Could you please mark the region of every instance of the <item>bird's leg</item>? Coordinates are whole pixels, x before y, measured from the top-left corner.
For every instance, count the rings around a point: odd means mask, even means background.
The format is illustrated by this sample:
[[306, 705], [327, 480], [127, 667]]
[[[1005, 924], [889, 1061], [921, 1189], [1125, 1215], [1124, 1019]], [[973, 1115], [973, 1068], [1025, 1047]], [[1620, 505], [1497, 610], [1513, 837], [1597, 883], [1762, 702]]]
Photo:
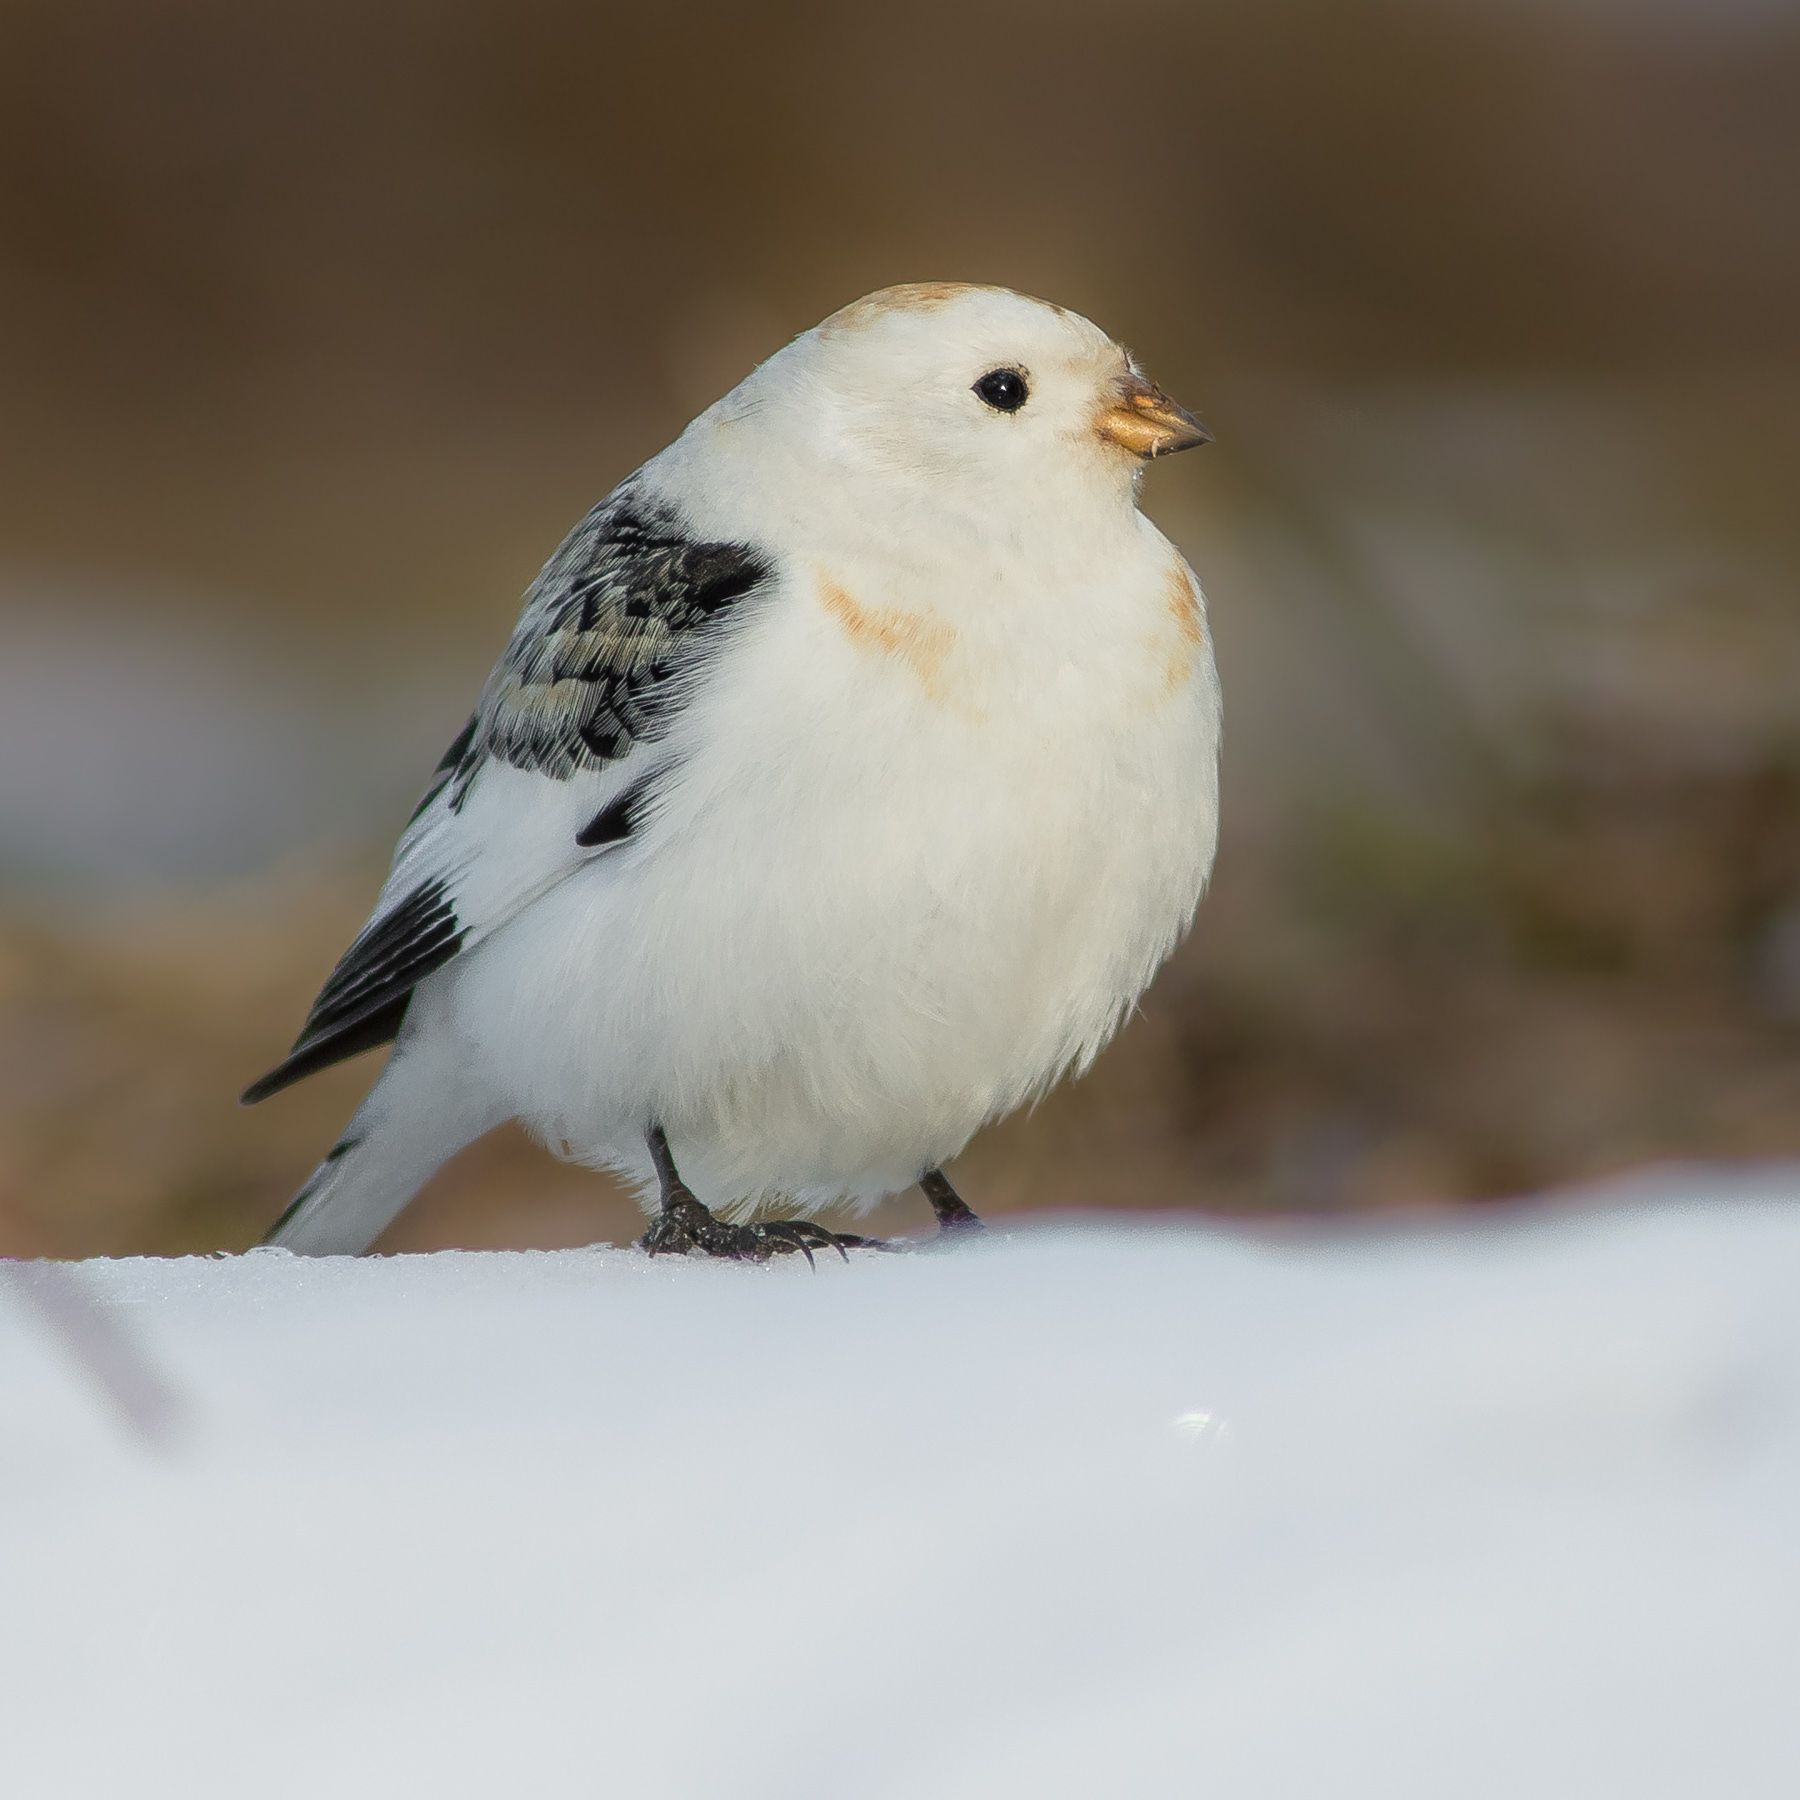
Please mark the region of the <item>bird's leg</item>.
[[880, 1241], [831, 1231], [809, 1220], [786, 1220], [737, 1226], [719, 1220], [692, 1192], [678, 1174], [663, 1128], [653, 1124], [647, 1134], [647, 1143], [659, 1181], [660, 1210], [639, 1244], [651, 1254], [697, 1252], [721, 1258], [762, 1262], [777, 1254], [798, 1251], [812, 1264], [814, 1249], [834, 1249], [847, 1260], [848, 1247], [887, 1248]]
[[940, 1169], [931, 1169], [921, 1177], [918, 1185], [931, 1205], [937, 1220], [940, 1234], [967, 1235], [984, 1231], [985, 1225], [960, 1197]]

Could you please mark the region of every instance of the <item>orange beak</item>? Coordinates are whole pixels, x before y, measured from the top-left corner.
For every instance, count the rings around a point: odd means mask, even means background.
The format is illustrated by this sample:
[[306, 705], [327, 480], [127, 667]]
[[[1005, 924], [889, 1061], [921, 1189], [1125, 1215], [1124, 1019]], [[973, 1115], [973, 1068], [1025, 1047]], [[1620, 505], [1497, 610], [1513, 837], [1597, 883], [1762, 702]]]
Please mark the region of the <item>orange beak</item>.
[[1097, 425], [1098, 436], [1146, 461], [1211, 442], [1212, 434], [1188, 411], [1146, 378], [1133, 373], [1120, 385], [1113, 402], [1101, 413]]

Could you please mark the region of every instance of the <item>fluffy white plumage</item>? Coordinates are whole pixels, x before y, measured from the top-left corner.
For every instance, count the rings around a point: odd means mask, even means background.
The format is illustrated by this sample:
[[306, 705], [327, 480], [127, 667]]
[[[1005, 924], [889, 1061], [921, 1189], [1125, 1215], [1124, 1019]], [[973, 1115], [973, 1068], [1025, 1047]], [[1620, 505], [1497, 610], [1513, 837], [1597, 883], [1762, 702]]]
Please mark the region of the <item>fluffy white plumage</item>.
[[[435, 882], [453, 907], [460, 948], [412, 988], [394, 1057], [340, 1147], [309, 1183], [272, 1240], [311, 1252], [364, 1249], [445, 1157], [504, 1119], [517, 1116], [555, 1150], [655, 1187], [646, 1130], [660, 1123], [687, 1186], [723, 1217], [874, 1203], [953, 1157], [976, 1130], [1094, 1058], [1180, 937], [1207, 882], [1216, 843], [1220, 697], [1199, 589], [1183, 559], [1135, 505], [1144, 456], [1199, 438], [1102, 331], [1073, 313], [1002, 290], [933, 285], [888, 291], [847, 308], [771, 357], [626, 484], [635, 501], [700, 544], [750, 547], [762, 577], [704, 631], [705, 652], [667, 658], [657, 718], [608, 759], [561, 772], [496, 753], [438, 788], [403, 841], [374, 923]], [[974, 390], [990, 370], [1018, 371], [1029, 398], [1004, 412]], [[629, 829], [588, 848], [577, 837], [613, 803], [630, 806]], [[539, 715], [570, 703], [575, 677], [540, 690]], [[507, 703], [502, 666], [483, 707]]]

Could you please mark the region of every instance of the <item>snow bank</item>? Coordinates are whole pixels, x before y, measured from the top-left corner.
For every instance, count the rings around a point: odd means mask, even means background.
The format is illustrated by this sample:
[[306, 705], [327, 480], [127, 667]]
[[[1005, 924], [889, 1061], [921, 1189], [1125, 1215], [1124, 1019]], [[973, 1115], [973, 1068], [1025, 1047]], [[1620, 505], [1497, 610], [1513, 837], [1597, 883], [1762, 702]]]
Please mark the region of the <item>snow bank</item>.
[[1034, 1226], [961, 1253], [747, 1269], [649, 1260], [621, 1251], [306, 1262], [285, 1256], [0, 1269], [0, 1786], [22, 1800], [69, 1796], [927, 1797], [931, 1800], [1192, 1795], [1237, 1799], [1793, 1795], [1800, 1773], [1800, 1175], [1675, 1180], [1487, 1223], [1258, 1236], [1208, 1224]]

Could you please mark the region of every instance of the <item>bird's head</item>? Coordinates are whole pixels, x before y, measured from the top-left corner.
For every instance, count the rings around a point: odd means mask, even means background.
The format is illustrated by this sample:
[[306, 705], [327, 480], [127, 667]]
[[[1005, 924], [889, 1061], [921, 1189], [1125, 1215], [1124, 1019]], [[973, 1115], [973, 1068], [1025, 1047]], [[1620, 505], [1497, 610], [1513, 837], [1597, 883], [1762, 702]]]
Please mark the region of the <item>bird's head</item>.
[[1205, 427], [1140, 372], [1128, 353], [1085, 317], [1002, 288], [928, 282], [883, 290], [843, 308], [771, 359], [717, 409], [724, 419], [757, 414], [823, 470], [851, 478], [863, 472], [978, 509], [1008, 510], [1022, 496], [1041, 506], [1126, 498], [1149, 460], [1210, 441]]

